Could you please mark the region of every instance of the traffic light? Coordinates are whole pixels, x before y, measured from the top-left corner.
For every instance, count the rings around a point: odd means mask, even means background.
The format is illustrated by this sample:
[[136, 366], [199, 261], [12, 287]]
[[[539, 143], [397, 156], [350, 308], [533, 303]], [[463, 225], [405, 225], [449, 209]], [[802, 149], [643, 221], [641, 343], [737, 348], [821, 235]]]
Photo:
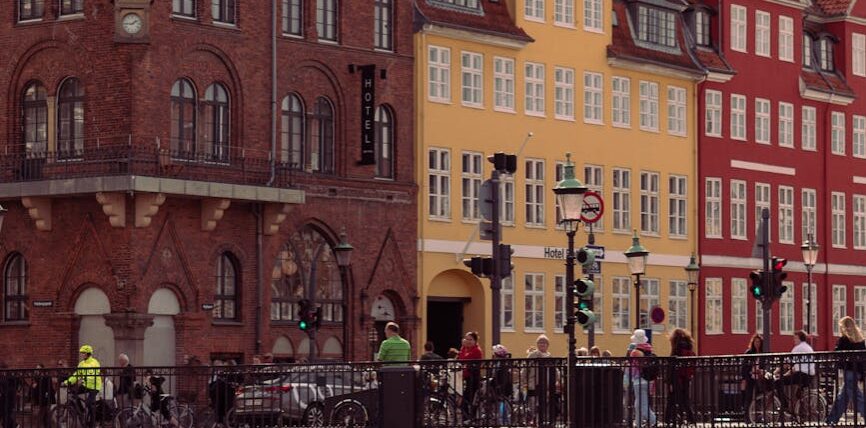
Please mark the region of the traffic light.
[[595, 322], [595, 315], [592, 311], [593, 302], [594, 282], [586, 278], [578, 279], [574, 284], [574, 292], [577, 298], [576, 303], [575, 314], [578, 323], [585, 327]]
[[463, 260], [463, 264], [470, 269], [473, 274], [481, 278], [493, 276], [493, 259], [489, 257], [476, 256], [471, 258]]
[[298, 325], [300, 330], [305, 331], [309, 331], [313, 326], [311, 322], [312, 321], [311, 317], [312, 313], [311, 303], [308, 299], [303, 299], [298, 302], [299, 308], [297, 315], [298, 317]]
[[583, 247], [578, 250], [576, 256], [576, 260], [583, 268], [587, 268], [591, 267], [594, 263], [595, 259], [595, 253], [587, 248]]
[[512, 154], [506, 154], [502, 152], [498, 152], [494, 154], [487, 157], [488, 161], [494, 165], [494, 169], [498, 171], [510, 174], [514, 174], [517, 168], [517, 159], [516, 155]]
[[774, 297], [779, 297], [787, 291], [787, 287], [782, 282], [787, 278], [787, 273], [782, 270], [787, 265], [787, 259], [783, 258], [773, 257], [771, 261], [773, 290], [774, 292]]
[[511, 245], [505, 244], [500, 244], [498, 253], [499, 261], [500, 275], [502, 278], [506, 278], [510, 277], [514, 266], [511, 261], [511, 257], [514, 251], [511, 247]]
[[755, 270], [750, 273], [750, 278], [752, 282], [752, 288], [751, 288], [753, 297], [761, 301], [766, 298], [765, 283], [765, 275], [763, 271], [759, 270]]

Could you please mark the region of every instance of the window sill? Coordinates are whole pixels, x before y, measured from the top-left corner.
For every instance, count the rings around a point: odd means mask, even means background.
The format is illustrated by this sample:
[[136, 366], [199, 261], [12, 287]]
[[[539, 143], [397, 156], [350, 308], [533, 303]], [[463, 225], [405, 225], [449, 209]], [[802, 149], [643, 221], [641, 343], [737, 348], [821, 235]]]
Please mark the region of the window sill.
[[736, 331], [732, 331], [731, 334], [751, 334], [747, 331], [743, 331], [737, 330]]
[[779, 144], [780, 149], [781, 148], [793, 149], [796, 148], [792, 145], [787, 145]]
[[[715, 134], [705, 133], [704, 135], [708, 137], [721, 138], [722, 138], [722, 135], [720, 134]], [[745, 141], [744, 139], [743, 141]]]
[[760, 141], [756, 140], [755, 143], [761, 145], [771, 145], [771, 142], [769, 141]]
[[812, 152], [817, 152], [817, 148], [807, 148], [803, 147], [802, 149], [803, 151]]
[[613, 329], [612, 334], [617, 334], [624, 335], [628, 334], [629, 335], [633, 334], [633, 330], [614, 330]]
[[721, 236], [715, 236], [705, 235], [705, 239], [725, 239]]
[[614, 123], [613, 122], [612, 127], [616, 128], [627, 129], [631, 129], [631, 127], [630, 123]]
[[553, 25], [556, 27], [566, 29], [573, 30], [577, 29], [574, 23], [561, 22], [557, 22], [555, 21]]
[[846, 156], [846, 154], [845, 153], [835, 152], [831, 152], [832, 155], [841, 156]]
[[600, 35], [604, 35], [605, 33], [603, 29], [600, 29], [588, 27], [584, 27], [584, 31], [590, 33], [598, 34]]
[[574, 117], [562, 116], [555, 116], [554, 118], [557, 120], [571, 122], [576, 122], [575, 118]]
[[373, 51], [378, 53], [393, 54], [395, 49], [391, 48], [375, 47], [374, 46]]
[[18, 20], [15, 25], [24, 25], [37, 24], [43, 22], [43, 18], [32, 18], [30, 19]]
[[730, 239], [735, 240], [745, 241], [749, 239], [748, 238], [744, 236], [731, 236]]
[[679, 235], [669, 234], [668, 238], [674, 240], [680, 240], [680, 241], [689, 239], [687, 235]]
[[524, 112], [526, 116], [541, 118], [546, 118], [546, 114], [543, 112], [536, 112], [530, 111], [526, 111]]
[[282, 32], [281, 35], [284, 39], [285, 38], [301, 40], [305, 39], [303, 34], [295, 34]]
[[492, 109], [496, 112], [506, 113], [511, 114], [516, 114], [516, 112], [514, 109], [500, 108], [495, 107]]
[[686, 133], [674, 132], [668, 132], [668, 135], [684, 138], [688, 136], [687, 135]]
[[317, 41], [322, 44], [337, 46], [339, 45], [339, 40], [324, 39], [319, 38]]
[[659, 133], [659, 129], [658, 128], [640, 127], [639, 129], [642, 131], [654, 133], [658, 134]]
[[584, 119], [583, 122], [586, 124], [592, 125], [603, 126], [605, 122], [597, 120]]
[[450, 105], [451, 104], [452, 104], [450, 99], [440, 98], [436, 98], [428, 97], [428, 101], [433, 103]]
[[720, 336], [726, 334], [723, 332], [705, 332], [705, 335], [712, 336]]
[[542, 334], [546, 333], [546, 330], [543, 328], [525, 328], [524, 331], [524, 333], [533, 333], [531, 334], [542, 333]]
[[84, 12], [79, 12], [72, 14], [60, 15], [57, 20], [60, 21], [70, 21], [81, 20], [85, 19], [85, 16]]
[[484, 110], [484, 105], [480, 104], [465, 102], [462, 101], [461, 104], [464, 107], [470, 108], [478, 110]]
[[231, 23], [219, 21], [212, 21], [212, 24], [214, 27], [221, 28], [229, 30], [240, 31], [236, 23]]
[[212, 325], [215, 326], [236, 327], [245, 325], [243, 324], [245, 323], [239, 321], [217, 320], [212, 320]]
[[632, 233], [633, 232], [629, 229], [623, 229], [621, 230], [615, 229], [611, 232], [615, 234], [626, 235], [631, 235]]
[[525, 224], [525, 228], [532, 229], [544, 230], [548, 228], [543, 224]]
[[525, 21], [530, 22], [537, 23], [541, 23], [541, 24], [545, 23], [545, 22], [544, 18], [539, 18], [531, 16], [528, 16], [524, 15], [524, 17]]
[[198, 22], [198, 18], [195, 16], [191, 16], [176, 14], [172, 13], [170, 17], [172, 20], [176, 20], [186, 22]]
[[500, 332], [509, 333], [516, 333], [516, 330], [513, 328], [508, 328], [502, 327], [504, 328], [500, 328]]
[[729, 138], [733, 141], [745, 142], [749, 141], [746, 138], [734, 137], [733, 136]]
[[5, 327], [29, 327], [31, 324], [29, 320], [24, 320], [20, 321], [4, 321], [0, 322], [0, 328]]
[[452, 221], [452, 219], [451, 218], [439, 217], [428, 217], [428, 220], [436, 222], [447, 223], [451, 223]]
[[472, 225], [476, 225], [480, 223], [480, 219], [474, 219], [462, 218], [461, 221], [462, 224]]

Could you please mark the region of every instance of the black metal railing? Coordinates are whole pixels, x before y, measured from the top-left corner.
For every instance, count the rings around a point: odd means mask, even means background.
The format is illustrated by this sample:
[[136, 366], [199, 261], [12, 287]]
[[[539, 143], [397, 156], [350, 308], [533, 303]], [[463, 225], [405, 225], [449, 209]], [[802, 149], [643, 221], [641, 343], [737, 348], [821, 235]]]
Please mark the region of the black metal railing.
[[[101, 368], [98, 377], [86, 372], [77, 386], [65, 384], [76, 368], [0, 370], [0, 416], [10, 418], [22, 428], [32, 427], [143, 426], [214, 427], [386, 426], [393, 420], [412, 421], [401, 425], [431, 427], [568, 427], [566, 404], [576, 405], [578, 418], [571, 426], [589, 427], [680, 426], [732, 427], [749, 426], [828, 426], [828, 420], [842, 426], [866, 426], [862, 397], [866, 352], [779, 354], [704, 357], [578, 358], [573, 374], [577, 383], [577, 396], [567, 397], [568, 370], [564, 358], [425, 361], [394, 365], [371, 363], [287, 364], [243, 366], [208, 366]], [[99, 382], [99, 391], [91, 394], [80, 385], [93, 387]], [[846, 393], [852, 398], [843, 404]]]

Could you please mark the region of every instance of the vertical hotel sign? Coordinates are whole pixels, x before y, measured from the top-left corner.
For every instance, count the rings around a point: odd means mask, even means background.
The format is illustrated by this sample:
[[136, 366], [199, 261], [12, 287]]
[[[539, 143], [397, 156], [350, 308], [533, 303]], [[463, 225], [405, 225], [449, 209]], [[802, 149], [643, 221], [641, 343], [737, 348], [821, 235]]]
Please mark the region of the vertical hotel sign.
[[376, 136], [375, 123], [375, 65], [360, 66], [361, 74], [361, 157], [360, 164], [365, 165], [375, 164], [375, 140]]

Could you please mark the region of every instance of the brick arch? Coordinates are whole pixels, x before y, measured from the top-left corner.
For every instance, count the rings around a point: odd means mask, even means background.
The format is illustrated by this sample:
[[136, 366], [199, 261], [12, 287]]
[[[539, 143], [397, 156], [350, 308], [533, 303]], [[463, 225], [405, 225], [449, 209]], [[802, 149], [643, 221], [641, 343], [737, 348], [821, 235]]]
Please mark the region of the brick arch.
[[176, 297], [179, 305], [181, 313], [189, 312], [190, 308], [189, 299], [185, 294], [183, 289], [176, 284], [171, 282], [162, 282], [155, 286], [148, 289], [147, 291], [141, 289], [144, 304], [141, 313], [147, 313], [150, 300], [157, 291], [164, 288], [170, 290]]
[[[186, 76], [193, 84], [196, 89], [196, 94], [199, 99], [204, 96], [205, 89], [215, 83], [221, 83], [228, 93], [231, 112], [230, 118], [232, 139], [232, 145], [237, 146], [243, 140], [244, 118], [242, 114], [244, 106], [243, 86], [236, 66], [229, 55], [219, 48], [210, 44], [203, 43], [192, 46], [182, 53], [176, 71], [177, 76]], [[200, 54], [204, 54], [200, 59], [208, 63], [207, 65], [199, 64], [194, 60]]]
[[58, 299], [57, 312], [74, 312], [76, 302], [82, 293], [86, 290], [91, 288], [95, 288], [101, 291], [108, 297], [110, 306], [114, 310], [122, 309], [123, 303], [117, 293], [113, 292], [112, 288], [96, 281], [84, 280], [73, 287], [65, 287], [58, 292]]

